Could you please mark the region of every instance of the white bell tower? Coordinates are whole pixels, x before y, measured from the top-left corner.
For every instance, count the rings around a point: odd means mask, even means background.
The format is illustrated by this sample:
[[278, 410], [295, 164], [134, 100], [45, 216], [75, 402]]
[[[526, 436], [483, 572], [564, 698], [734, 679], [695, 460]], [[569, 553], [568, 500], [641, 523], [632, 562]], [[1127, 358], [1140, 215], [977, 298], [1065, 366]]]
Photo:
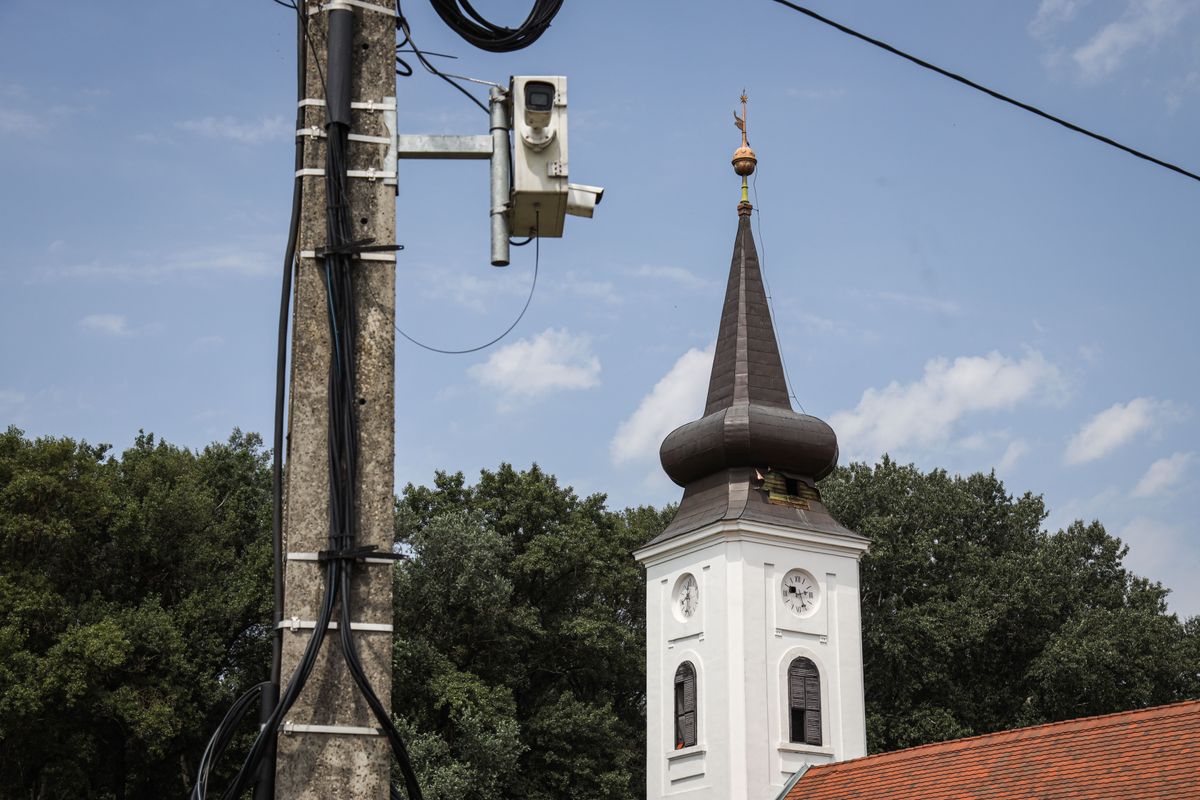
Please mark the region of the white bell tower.
[[824, 421], [792, 411], [751, 230], [744, 180], [757, 162], [745, 139], [743, 115], [743, 143], [734, 156], [734, 168], [743, 178], [743, 199], [704, 416], [670, 433], [660, 449], [664, 469], [685, 491], [675, 519], [661, 535], [634, 554], [647, 570], [647, 800], [772, 800], [801, 767], [866, 755], [858, 559], [867, 551], [868, 541], [839, 524], [824, 507], [815, 483], [837, 465], [836, 434]]

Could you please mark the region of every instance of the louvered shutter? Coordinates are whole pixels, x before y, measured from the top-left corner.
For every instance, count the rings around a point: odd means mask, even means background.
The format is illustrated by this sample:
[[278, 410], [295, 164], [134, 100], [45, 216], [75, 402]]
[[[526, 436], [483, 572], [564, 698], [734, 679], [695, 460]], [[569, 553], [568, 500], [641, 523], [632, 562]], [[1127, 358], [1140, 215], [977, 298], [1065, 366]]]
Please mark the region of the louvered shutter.
[[676, 723], [676, 745], [691, 746], [697, 744], [697, 730], [696, 721], [697, 711], [695, 670], [688, 661], [678, 667], [675, 677]]
[[804, 739], [806, 744], [822, 745], [820, 684], [818, 676], [812, 675], [805, 678], [805, 724]]
[[821, 729], [820, 680], [815, 664], [807, 658], [796, 658], [788, 667], [789, 741], [814, 745], [821, 745]]

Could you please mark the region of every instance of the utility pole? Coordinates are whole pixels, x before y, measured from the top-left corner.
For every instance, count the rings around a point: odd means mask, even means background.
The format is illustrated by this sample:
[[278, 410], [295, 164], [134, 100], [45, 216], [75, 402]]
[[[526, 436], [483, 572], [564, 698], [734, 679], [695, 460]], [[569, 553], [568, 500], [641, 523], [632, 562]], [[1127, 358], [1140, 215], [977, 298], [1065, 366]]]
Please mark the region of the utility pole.
[[[329, 397], [331, 338], [326, 288], [319, 250], [327, 245], [325, 181], [327, 41], [332, 14], [353, 14], [353, 64], [350, 83], [351, 115], [347, 192], [355, 239], [384, 244], [395, 242], [394, 140], [395, 100], [395, 0], [300, 2], [307, 19], [307, 67], [303, 138], [303, 196], [295, 283], [284, 521], [285, 583], [282, 672], [285, 681], [298, 664], [318, 618], [327, 573], [317, 554], [330, 548]], [[338, 634], [329, 632], [305, 688], [284, 718], [279, 735], [275, 796], [289, 800], [387, 800], [393, 754], [349, 672]], [[390, 553], [393, 537], [394, 455], [395, 253], [365, 252], [354, 260], [357, 366], [355, 377], [359, 448], [357, 499], [357, 544]], [[350, 596], [353, 634], [366, 675], [386, 708], [391, 708], [392, 572], [387, 558], [365, 558], [355, 563]]]

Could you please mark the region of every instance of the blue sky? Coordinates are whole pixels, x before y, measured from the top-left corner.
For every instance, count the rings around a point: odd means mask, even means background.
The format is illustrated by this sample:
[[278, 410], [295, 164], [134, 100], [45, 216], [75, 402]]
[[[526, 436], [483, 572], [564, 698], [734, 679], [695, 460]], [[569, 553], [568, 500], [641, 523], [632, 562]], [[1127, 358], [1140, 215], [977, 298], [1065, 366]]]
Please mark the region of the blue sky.
[[[751, 96], [750, 136], [759, 158], [756, 228], [792, 387], [804, 409], [833, 423], [845, 458], [874, 460], [883, 451], [927, 469], [996, 470], [1012, 492], [1044, 493], [1051, 528], [1096, 517], [1129, 544], [1132, 568], [1171, 587], [1174, 610], [1200, 614], [1200, 535], [1187, 501], [1200, 483], [1196, 356], [1200, 185], [1022, 113], [767, 2], [568, 2], [552, 28], [533, 48], [511, 55], [484, 54], [459, 41], [421, 1], [405, 4], [419, 46], [461, 56], [444, 69], [500, 82], [513, 73], [569, 75], [572, 180], [608, 189], [594, 220], [569, 219], [565, 238], [542, 242], [539, 284], [527, 317], [501, 345], [474, 356], [443, 356], [398, 344], [396, 484], [430, 481], [433, 472], [538, 463], [583, 493], [607, 491], [612, 506], [675, 501], [679, 493], [657, 466], [657, 444], [669, 429], [699, 414], [736, 223], [737, 182], [728, 161], [739, 139], [730, 117], [743, 86]], [[0, 173], [4, 226], [0, 419], [34, 434], [66, 435], [127, 447], [140, 427], [194, 448], [241, 428], [270, 432], [279, 265], [290, 198], [293, 101], [292, 17], [269, 0], [120, 4], [0, 0]], [[814, 3], [814, 8], [935, 62], [1192, 170], [1200, 169], [1200, 10], [1197, 0], [1046, 0]], [[440, 347], [470, 347], [503, 331], [521, 307], [532, 275], [533, 247], [515, 251], [511, 268], [488, 266], [486, 168], [480, 162], [402, 164], [398, 210], [400, 323], [409, 334]], [[430, 75], [399, 80], [400, 130], [412, 133], [485, 133], [485, 115]], [[505, 3], [478, 4], [503, 20]]]

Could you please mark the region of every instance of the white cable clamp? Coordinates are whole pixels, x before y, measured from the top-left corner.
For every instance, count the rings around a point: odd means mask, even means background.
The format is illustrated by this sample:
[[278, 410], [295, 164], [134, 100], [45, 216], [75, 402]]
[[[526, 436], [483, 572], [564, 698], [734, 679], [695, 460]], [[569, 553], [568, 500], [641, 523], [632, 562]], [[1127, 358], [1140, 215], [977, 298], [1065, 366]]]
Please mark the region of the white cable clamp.
[[[319, 554], [315, 552], [290, 552], [286, 556], [288, 561], [320, 562]], [[377, 260], [382, 261], [386, 260], [395, 261], [395, 254], [387, 253], [363, 253], [356, 256], [365, 260]], [[390, 565], [397, 563], [394, 558], [372, 557], [365, 557], [357, 561], [360, 563]], [[299, 255], [303, 258], [316, 258], [315, 251], [301, 251]]]
[[[293, 617], [288, 620], [282, 620], [275, 625], [277, 629], [287, 629], [293, 632], [315, 629], [317, 622], [313, 620], [303, 620], [298, 617]], [[394, 632], [393, 624], [385, 623], [351, 622], [351, 630], [375, 632]], [[338, 629], [338, 621], [331, 620], [328, 625], [329, 629]]]
[[[352, 254], [351, 258], [363, 261], [373, 261], [393, 263], [397, 261], [395, 253], [381, 252], [365, 252], [361, 253]], [[314, 250], [303, 250], [298, 253], [301, 258], [305, 258], [314, 259], [318, 258]], [[394, 563], [394, 561], [389, 559], [371, 558], [362, 559], [367, 563]], [[288, 555], [289, 559], [294, 560], [311, 560], [306, 558], [292, 558], [293, 553]]]
[[[379, 111], [396, 110], [396, 102], [394, 98], [387, 98], [389, 99], [378, 101], [371, 100], [365, 101], [356, 101], [351, 103], [351, 108], [360, 110]], [[321, 98], [306, 98], [298, 101], [298, 107], [326, 107], [326, 101]]]
[[[397, 174], [393, 171], [380, 171], [372, 167], [365, 170], [346, 170], [346, 176], [352, 178], [364, 178], [371, 182], [382, 179], [395, 179]], [[306, 168], [295, 171], [296, 177], [322, 177], [326, 174], [324, 168]]]
[[297, 733], [317, 733], [337, 735], [351, 735], [378, 736], [383, 734], [379, 729], [371, 727], [335, 725], [316, 725], [295, 723], [289, 720], [282, 723], [281, 728], [283, 733], [289, 735]]
[[363, 0], [330, 0], [330, 2], [325, 3], [320, 6], [321, 11], [345, 10], [350, 11], [354, 6], [366, 10], [384, 14], [393, 17], [397, 17], [398, 13], [395, 9], [367, 2]]
[[[395, 137], [389, 136], [375, 136], [360, 134], [350, 133], [347, 138], [352, 141], [388, 145], [394, 145], [395, 141]], [[326, 138], [327, 134], [318, 125], [314, 125], [307, 128], [303, 128], [296, 131], [296, 136], [299, 138], [306, 137], [315, 138]]]

